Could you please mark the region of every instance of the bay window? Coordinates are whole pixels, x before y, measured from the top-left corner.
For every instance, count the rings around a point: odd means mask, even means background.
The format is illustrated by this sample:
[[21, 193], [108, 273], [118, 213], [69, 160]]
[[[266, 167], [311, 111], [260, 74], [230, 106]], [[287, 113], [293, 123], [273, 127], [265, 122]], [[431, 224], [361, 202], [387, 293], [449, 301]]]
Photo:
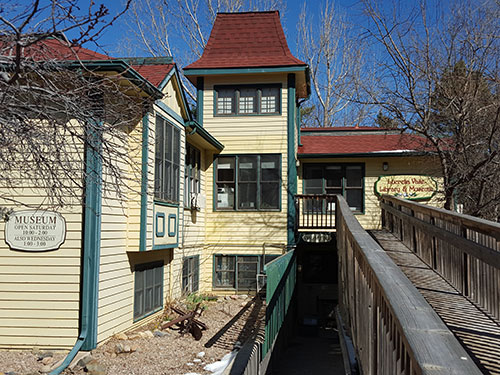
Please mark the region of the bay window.
[[155, 199], [177, 203], [179, 202], [180, 156], [180, 130], [162, 117], [157, 114], [155, 128], [155, 166], [154, 195]]

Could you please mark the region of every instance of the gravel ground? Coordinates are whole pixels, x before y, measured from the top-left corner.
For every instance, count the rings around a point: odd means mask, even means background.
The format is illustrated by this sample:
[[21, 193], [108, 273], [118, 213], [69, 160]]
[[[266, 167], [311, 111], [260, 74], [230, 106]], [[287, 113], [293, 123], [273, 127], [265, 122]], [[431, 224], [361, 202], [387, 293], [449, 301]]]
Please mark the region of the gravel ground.
[[[201, 316], [196, 318], [209, 326], [198, 342], [189, 334], [182, 335], [176, 330], [168, 329], [161, 331], [156, 330], [160, 322], [151, 323], [133, 332], [128, 332], [124, 335], [117, 335], [91, 352], [91, 361], [86, 367], [78, 366], [64, 371], [63, 375], [150, 375], [159, 375], [212, 374], [203, 367], [219, 360], [261, 329], [265, 308], [260, 298], [251, 299], [246, 296], [230, 296], [211, 302], [204, 302], [205, 308]], [[31, 351], [0, 351], [0, 375], [28, 375], [40, 374], [52, 367], [59, 360], [65, 358], [65, 353], [50, 353], [35, 349]], [[176, 313], [168, 311], [170, 318], [178, 317]], [[182, 308], [186, 311], [185, 307], [179, 303]]]

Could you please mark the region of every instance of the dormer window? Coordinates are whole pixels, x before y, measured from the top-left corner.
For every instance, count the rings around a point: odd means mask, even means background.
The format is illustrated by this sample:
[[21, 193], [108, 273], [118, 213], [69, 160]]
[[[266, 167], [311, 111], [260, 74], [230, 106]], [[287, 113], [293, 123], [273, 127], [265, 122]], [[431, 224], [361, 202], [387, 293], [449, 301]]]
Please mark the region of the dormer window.
[[217, 116], [236, 116], [259, 115], [276, 115], [281, 113], [281, 85], [277, 84], [269, 85], [250, 85], [228, 86], [214, 86], [215, 104], [214, 114]]

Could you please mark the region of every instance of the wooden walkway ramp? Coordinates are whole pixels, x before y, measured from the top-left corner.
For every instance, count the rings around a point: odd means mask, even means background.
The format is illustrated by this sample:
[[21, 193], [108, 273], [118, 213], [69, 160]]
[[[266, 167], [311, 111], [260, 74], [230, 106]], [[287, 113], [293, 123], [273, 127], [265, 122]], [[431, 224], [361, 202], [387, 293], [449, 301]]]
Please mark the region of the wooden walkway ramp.
[[461, 343], [483, 373], [488, 374], [500, 374], [500, 324], [485, 311], [460, 293], [447, 281], [425, 263], [411, 250], [388, 231], [372, 231], [371, 234], [416, 287]]

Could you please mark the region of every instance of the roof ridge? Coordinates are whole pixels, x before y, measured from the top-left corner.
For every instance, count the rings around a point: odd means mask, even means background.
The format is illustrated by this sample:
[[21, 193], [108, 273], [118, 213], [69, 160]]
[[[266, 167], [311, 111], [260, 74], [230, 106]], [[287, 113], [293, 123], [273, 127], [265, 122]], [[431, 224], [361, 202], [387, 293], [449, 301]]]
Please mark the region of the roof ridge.
[[159, 56], [157, 57], [122, 57], [116, 58], [122, 60], [130, 64], [131, 65], [155, 65], [174, 64], [172, 56]]
[[273, 13], [278, 13], [279, 16], [279, 10], [268, 10], [266, 11], [250, 11], [232, 12], [217, 12], [217, 15], [221, 14], [222, 15], [231, 15], [248, 14], [254, 14]]

